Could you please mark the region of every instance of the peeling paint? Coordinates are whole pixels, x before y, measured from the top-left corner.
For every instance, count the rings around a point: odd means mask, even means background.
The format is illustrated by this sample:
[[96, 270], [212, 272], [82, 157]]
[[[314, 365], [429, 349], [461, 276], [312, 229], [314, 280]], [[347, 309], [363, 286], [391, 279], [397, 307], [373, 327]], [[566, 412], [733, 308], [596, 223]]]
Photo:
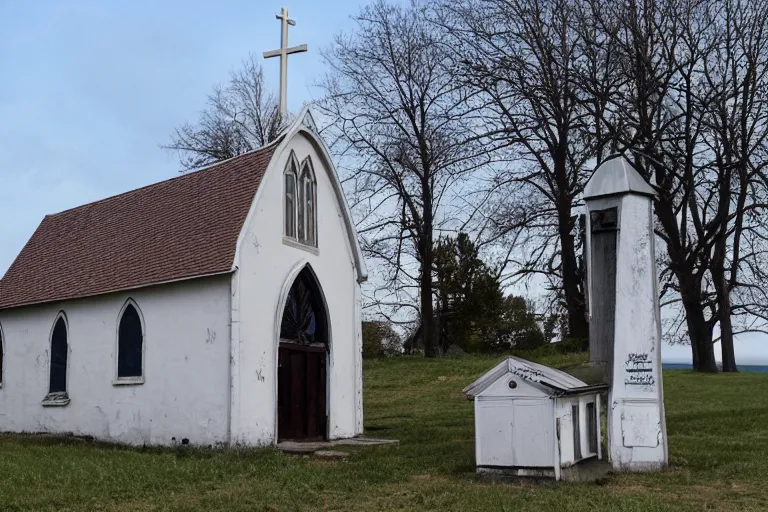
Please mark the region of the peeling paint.
[[[655, 267], [652, 206], [650, 196], [629, 193], [610, 198], [619, 208], [619, 229], [617, 237], [615, 296], [604, 300], [591, 299], [590, 304], [606, 303], [615, 307], [615, 322], [613, 334], [613, 365], [610, 372], [612, 383], [609, 393], [610, 406], [608, 420], [610, 458], [615, 469], [641, 471], [666, 466], [668, 458], [663, 398], [663, 388], [660, 357], [660, 314], [658, 302], [658, 284]], [[587, 206], [589, 211], [605, 208], [606, 199], [588, 199]], [[638, 174], [633, 179], [642, 182]]]

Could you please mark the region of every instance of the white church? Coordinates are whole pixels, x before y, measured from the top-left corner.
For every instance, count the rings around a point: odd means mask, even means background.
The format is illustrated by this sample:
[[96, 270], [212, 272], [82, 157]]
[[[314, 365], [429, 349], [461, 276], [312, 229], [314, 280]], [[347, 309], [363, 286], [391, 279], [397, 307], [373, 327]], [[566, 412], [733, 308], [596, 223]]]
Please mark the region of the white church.
[[334, 439], [357, 436], [363, 431], [360, 288], [367, 275], [351, 219], [333, 163], [307, 109], [276, 141], [259, 149], [197, 171], [73, 209], [46, 216], [0, 282], [0, 431], [70, 433], [136, 445], [266, 445], [282, 440]]

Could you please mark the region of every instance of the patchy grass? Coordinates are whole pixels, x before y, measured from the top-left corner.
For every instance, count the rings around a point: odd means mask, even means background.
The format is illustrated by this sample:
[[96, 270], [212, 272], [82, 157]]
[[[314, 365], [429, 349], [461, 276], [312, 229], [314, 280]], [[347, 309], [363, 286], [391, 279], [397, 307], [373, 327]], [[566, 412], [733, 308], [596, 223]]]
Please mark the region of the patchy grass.
[[[134, 449], [67, 438], [0, 435], [0, 510], [144, 511], [157, 510], [264, 510], [269, 511], [318, 510], [367, 511], [398, 510], [567, 511], [768, 510], [768, 374], [699, 375], [684, 371], [665, 372], [665, 386], [671, 467], [663, 472], [643, 475], [613, 474], [597, 484], [530, 485], [481, 479], [474, 475], [472, 408], [459, 390], [495, 363], [499, 358], [468, 357], [437, 360], [406, 358], [365, 362], [366, 427], [368, 435], [401, 439], [400, 445], [360, 448], [346, 461], [325, 461], [284, 455], [272, 449], [243, 451]], [[540, 362], [569, 366], [583, 362], [583, 356], [541, 355]]]

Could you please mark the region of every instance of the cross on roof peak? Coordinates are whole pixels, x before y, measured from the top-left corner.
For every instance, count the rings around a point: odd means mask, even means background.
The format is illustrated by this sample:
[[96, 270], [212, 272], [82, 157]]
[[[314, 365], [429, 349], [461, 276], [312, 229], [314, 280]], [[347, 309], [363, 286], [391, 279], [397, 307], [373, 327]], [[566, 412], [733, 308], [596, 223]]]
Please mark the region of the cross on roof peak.
[[296, 22], [290, 19], [288, 13], [288, 9], [282, 8], [280, 14], [276, 14], [276, 19], [281, 20], [281, 47], [275, 50], [264, 52], [264, 58], [280, 57], [280, 92], [279, 109], [282, 120], [285, 120], [287, 116], [287, 58], [290, 54], [302, 52], [306, 52], [308, 49], [306, 44], [292, 47], [288, 47], [288, 26], [295, 26]]
[[285, 22], [289, 24], [287, 25], [295, 26], [295, 23], [296, 24], [294, 20], [289, 19], [288, 13], [288, 9], [287, 9], [283, 7], [280, 14], [276, 14], [276, 19], [285, 20]]

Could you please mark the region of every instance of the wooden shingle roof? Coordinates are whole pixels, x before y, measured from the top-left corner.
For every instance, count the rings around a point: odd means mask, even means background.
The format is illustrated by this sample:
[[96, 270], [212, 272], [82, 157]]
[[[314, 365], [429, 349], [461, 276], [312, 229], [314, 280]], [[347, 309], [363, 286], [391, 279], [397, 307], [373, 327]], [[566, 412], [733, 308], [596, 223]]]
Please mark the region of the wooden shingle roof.
[[167, 282], [231, 272], [238, 237], [248, 212], [277, 144], [272, 144], [204, 169], [56, 214], [46, 216], [0, 282], [0, 309], [86, 297]]

